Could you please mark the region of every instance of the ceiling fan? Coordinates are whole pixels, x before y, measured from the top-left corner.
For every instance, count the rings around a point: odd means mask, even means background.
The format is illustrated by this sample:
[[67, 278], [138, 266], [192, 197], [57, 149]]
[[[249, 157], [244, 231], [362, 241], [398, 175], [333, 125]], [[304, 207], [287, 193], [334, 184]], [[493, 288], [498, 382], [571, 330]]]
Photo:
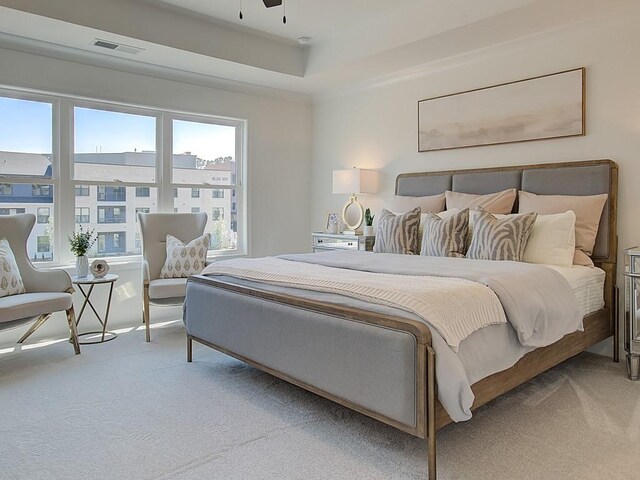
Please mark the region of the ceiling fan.
[[[262, 0], [266, 8], [269, 8], [279, 6], [284, 6], [283, 23], [285, 24], [287, 23], [286, 12], [286, 5], [284, 5], [284, 0]], [[241, 1], [240, 10], [239, 14], [239, 18], [242, 20], [244, 16], [243, 17], [242, 8], [242, 0]]]

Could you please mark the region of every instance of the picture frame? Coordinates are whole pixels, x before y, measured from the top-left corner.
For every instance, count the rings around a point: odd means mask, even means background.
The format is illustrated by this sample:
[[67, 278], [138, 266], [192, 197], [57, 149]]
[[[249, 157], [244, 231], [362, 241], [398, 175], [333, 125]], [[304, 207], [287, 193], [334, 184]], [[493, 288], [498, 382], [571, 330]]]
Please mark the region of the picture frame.
[[561, 138], [585, 135], [586, 114], [585, 101], [586, 67], [574, 69], [426, 99], [418, 101], [418, 151], [423, 152]]
[[340, 227], [340, 217], [338, 213], [331, 212], [327, 214], [326, 223], [326, 232], [331, 233], [338, 234]]

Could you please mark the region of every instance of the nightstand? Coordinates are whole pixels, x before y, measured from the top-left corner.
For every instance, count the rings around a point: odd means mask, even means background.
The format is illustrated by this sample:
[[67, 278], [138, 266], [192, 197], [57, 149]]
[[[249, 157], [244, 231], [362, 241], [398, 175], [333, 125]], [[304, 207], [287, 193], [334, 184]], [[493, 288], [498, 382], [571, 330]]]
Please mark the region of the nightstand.
[[315, 252], [329, 250], [353, 250], [372, 251], [375, 240], [375, 236], [354, 235], [344, 234], [332, 234], [320, 232], [312, 232], [312, 247]]
[[627, 353], [627, 371], [629, 379], [638, 381], [640, 378], [640, 315], [639, 311], [640, 287], [640, 247], [634, 247], [629, 249], [625, 250], [625, 304], [624, 325], [625, 349]]

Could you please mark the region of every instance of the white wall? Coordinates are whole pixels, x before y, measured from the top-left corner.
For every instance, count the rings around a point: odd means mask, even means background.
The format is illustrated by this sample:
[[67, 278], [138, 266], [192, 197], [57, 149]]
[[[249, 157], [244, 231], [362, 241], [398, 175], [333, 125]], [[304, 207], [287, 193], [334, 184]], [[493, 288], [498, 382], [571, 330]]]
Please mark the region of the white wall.
[[[300, 99], [299, 95], [289, 98], [280, 92], [272, 97], [234, 92], [91, 66], [8, 50], [0, 49], [0, 86], [18, 86], [53, 92], [194, 113], [211, 114], [247, 120], [248, 216], [249, 254], [255, 256], [308, 251], [310, 242], [309, 198], [312, 108], [309, 99]], [[139, 320], [141, 308], [141, 277], [138, 265], [123, 267], [115, 265], [114, 270], [121, 278], [115, 291], [111, 321], [114, 327]], [[64, 333], [65, 321], [61, 315], [50, 319], [43, 335]], [[180, 309], [158, 309], [157, 319], [179, 318]], [[21, 333], [16, 331], [0, 336], [0, 345], [15, 342]], [[106, 298], [106, 293], [97, 297], [98, 304]], [[76, 307], [80, 304], [81, 296], [75, 294]]]
[[[382, 175], [382, 191], [376, 196], [361, 196], [360, 200], [377, 213], [393, 194], [395, 177], [402, 172], [427, 171], [608, 158], [615, 160], [620, 167], [619, 234], [621, 249], [640, 243], [640, 160], [640, 63], [637, 58], [640, 48], [637, 21], [640, 16], [640, 4], [620, 14], [496, 47], [437, 64], [428, 65], [372, 85], [319, 100], [314, 109], [314, 154], [312, 168], [312, 228], [321, 230], [326, 211], [338, 211], [347, 197], [331, 194], [331, 170], [338, 168], [360, 167], [378, 169]], [[587, 135], [582, 137], [424, 153], [417, 153], [417, 102], [421, 99], [564, 70], [582, 66], [587, 66]]]

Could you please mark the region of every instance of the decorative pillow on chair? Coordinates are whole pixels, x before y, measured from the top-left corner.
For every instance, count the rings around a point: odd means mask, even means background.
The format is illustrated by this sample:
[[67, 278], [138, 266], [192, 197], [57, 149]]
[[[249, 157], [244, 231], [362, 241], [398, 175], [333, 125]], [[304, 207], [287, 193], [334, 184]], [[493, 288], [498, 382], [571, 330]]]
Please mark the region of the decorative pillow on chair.
[[26, 293], [26, 292], [14, 255], [6, 238], [2, 238], [0, 241], [0, 297]]
[[159, 278], [186, 278], [192, 275], [196, 275], [202, 272], [206, 265], [207, 252], [209, 248], [210, 240], [210, 234], [206, 233], [185, 245], [177, 238], [167, 234], [166, 243], [166, 260], [164, 265], [161, 270]]
[[440, 215], [430, 212], [424, 215], [421, 255], [428, 256], [457, 257], [464, 257], [465, 255], [469, 222], [469, 210], [465, 209], [448, 216]]
[[421, 208], [416, 208], [408, 212], [397, 215], [383, 208], [378, 220], [376, 237], [373, 252], [380, 253], [415, 254], [419, 254], [419, 248], [418, 237], [421, 213]]
[[475, 218], [471, 244], [467, 253], [467, 258], [489, 260], [516, 261], [522, 261], [526, 245], [537, 216], [536, 212], [519, 215], [510, 215], [500, 219], [478, 206], [475, 212]]

